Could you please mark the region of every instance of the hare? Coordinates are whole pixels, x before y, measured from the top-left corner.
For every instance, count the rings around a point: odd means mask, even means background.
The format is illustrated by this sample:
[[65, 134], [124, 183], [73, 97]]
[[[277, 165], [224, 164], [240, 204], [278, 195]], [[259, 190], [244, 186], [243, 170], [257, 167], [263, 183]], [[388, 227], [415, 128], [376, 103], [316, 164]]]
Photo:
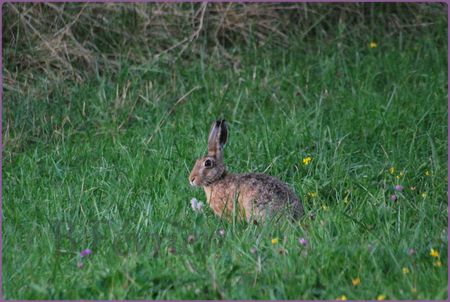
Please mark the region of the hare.
[[300, 200], [287, 185], [276, 178], [265, 174], [257, 173], [233, 174], [227, 172], [223, 158], [223, 149], [228, 137], [227, 123], [223, 119], [213, 122], [208, 139], [208, 152], [206, 156], [197, 160], [189, 176], [189, 181], [192, 186], [199, 186], [203, 187], [206, 194], [207, 202], [218, 217], [229, 217], [235, 211], [243, 218], [250, 222], [252, 220], [256, 223], [279, 214], [280, 216], [287, 215], [292, 219], [296, 219], [303, 215], [304, 211], [303, 206]]

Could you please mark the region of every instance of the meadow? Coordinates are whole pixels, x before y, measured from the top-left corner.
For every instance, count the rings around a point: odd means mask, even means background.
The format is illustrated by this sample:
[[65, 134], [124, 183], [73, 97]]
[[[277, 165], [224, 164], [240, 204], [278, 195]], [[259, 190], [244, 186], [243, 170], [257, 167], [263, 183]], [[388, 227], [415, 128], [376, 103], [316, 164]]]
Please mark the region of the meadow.
[[[342, 23], [329, 29], [326, 35], [304, 38], [294, 31], [288, 34], [289, 44], [248, 42], [227, 51], [234, 59], [229, 60], [205, 47], [189, 59], [154, 56], [138, 63], [122, 58], [117, 71], [99, 70], [83, 82], [65, 81], [54, 86], [45, 73], [34, 73], [32, 80], [11, 90], [13, 84], [7, 83], [3, 96], [2, 229], [3, 298], [8, 299], [426, 299], [448, 299], [448, 191], [447, 23], [446, 19], [432, 26], [387, 32], [380, 28], [370, 32]], [[201, 214], [194, 212], [189, 204], [192, 197], [205, 202], [204, 190], [189, 186], [188, 176], [196, 158], [205, 154], [208, 131], [212, 121], [225, 117], [229, 126], [229, 141], [225, 148], [225, 162], [231, 172], [263, 172], [277, 177], [291, 186], [304, 203], [306, 214], [297, 223], [286, 220], [256, 225], [233, 219], [220, 219], [206, 206]]]

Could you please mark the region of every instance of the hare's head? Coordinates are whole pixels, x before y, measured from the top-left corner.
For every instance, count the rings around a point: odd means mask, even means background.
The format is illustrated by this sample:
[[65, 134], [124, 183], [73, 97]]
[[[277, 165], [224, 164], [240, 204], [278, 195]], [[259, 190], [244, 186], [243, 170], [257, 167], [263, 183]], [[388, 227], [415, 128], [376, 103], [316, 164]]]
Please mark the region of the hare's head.
[[223, 160], [223, 148], [227, 140], [228, 133], [227, 130], [227, 126], [225, 120], [219, 120], [214, 122], [211, 128], [208, 140], [208, 155], [197, 160], [190, 174], [189, 179], [191, 186], [208, 186], [222, 177], [226, 170]]

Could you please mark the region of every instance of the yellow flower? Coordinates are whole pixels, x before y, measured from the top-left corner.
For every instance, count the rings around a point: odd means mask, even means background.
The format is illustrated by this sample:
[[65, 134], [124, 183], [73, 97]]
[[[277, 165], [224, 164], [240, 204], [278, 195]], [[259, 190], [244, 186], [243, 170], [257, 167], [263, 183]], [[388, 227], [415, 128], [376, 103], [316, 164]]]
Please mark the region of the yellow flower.
[[404, 176], [404, 172], [402, 170], [399, 174], [399, 176]]
[[344, 295], [341, 296], [336, 298], [336, 300], [345, 301], [347, 300], [347, 297]]
[[309, 197], [313, 198], [317, 196], [317, 193], [315, 192], [309, 192], [308, 195]]
[[389, 171], [390, 174], [394, 174], [395, 172], [395, 168], [394, 167], [390, 167], [388, 171]]
[[278, 243], [279, 239], [277, 238], [273, 238], [271, 241], [272, 245], [274, 245]]
[[347, 196], [346, 196], [343, 201], [345, 204], [348, 204], [349, 201]]
[[354, 286], [356, 286], [360, 284], [361, 282], [360, 278], [358, 277], [352, 280], [353, 287]]
[[442, 265], [441, 261], [439, 260], [434, 262], [433, 261], [433, 266], [437, 267], [441, 267]]
[[372, 48], [372, 49], [377, 47], [377, 43], [375, 41], [371, 41], [373, 42], [370, 42], [370, 48]]
[[426, 175], [424, 176], [430, 176], [430, 173], [427, 169], [424, 174]]
[[305, 166], [310, 164], [311, 160], [312, 162], [312, 157], [308, 156], [309, 157], [305, 157], [303, 160], [303, 163]]
[[329, 207], [326, 205], [322, 205], [322, 208], [324, 211], [328, 211]]
[[377, 300], [380, 301], [382, 301], [386, 299], [386, 296], [382, 294], [381, 294], [377, 296]]
[[426, 192], [422, 192], [424, 193], [421, 193], [422, 198], [426, 198], [427, 197], [427, 193]]
[[405, 274], [405, 275], [410, 273], [410, 272], [409, 268], [405, 267], [403, 267], [402, 270], [403, 274]]
[[434, 258], [439, 258], [440, 256], [439, 252], [436, 250], [432, 248], [430, 251], [430, 256]]
[[397, 174], [396, 179], [400, 179], [400, 175], [398, 175]]

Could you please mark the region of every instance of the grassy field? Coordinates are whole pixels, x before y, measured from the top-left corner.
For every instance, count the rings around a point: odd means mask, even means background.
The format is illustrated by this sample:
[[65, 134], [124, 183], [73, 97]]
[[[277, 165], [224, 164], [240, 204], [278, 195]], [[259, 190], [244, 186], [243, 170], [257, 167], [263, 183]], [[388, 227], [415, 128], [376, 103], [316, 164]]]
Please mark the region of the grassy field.
[[[446, 26], [419, 31], [387, 35], [355, 35], [337, 28], [335, 37], [297, 43], [294, 35], [289, 47], [248, 45], [234, 50], [233, 55], [240, 60], [237, 65], [202, 52], [195, 60], [173, 62], [163, 57], [136, 65], [123, 60], [118, 74], [100, 73], [85, 84], [69, 83], [51, 89], [44, 74], [36, 74], [33, 84], [5, 92], [3, 103], [3, 131], [8, 140], [3, 152], [3, 291], [5, 299], [413, 299], [446, 299], [448, 278], [447, 137], [447, 38]], [[229, 142], [225, 150], [225, 161], [232, 172], [263, 172], [276, 176], [291, 185], [304, 202], [306, 214], [298, 223], [282, 222], [257, 225], [221, 220], [207, 207], [203, 213], [194, 213], [189, 204], [193, 197], [205, 202], [204, 191], [189, 187], [188, 176], [196, 158], [206, 153], [207, 133], [212, 121], [224, 117], [229, 123]], [[89, 248], [93, 253], [81, 258], [80, 252]], [[300, 237], [308, 240], [306, 245], [299, 244]], [[307, 157], [313, 159], [306, 166], [303, 159]], [[396, 185], [404, 186], [402, 191], [394, 191]]]

